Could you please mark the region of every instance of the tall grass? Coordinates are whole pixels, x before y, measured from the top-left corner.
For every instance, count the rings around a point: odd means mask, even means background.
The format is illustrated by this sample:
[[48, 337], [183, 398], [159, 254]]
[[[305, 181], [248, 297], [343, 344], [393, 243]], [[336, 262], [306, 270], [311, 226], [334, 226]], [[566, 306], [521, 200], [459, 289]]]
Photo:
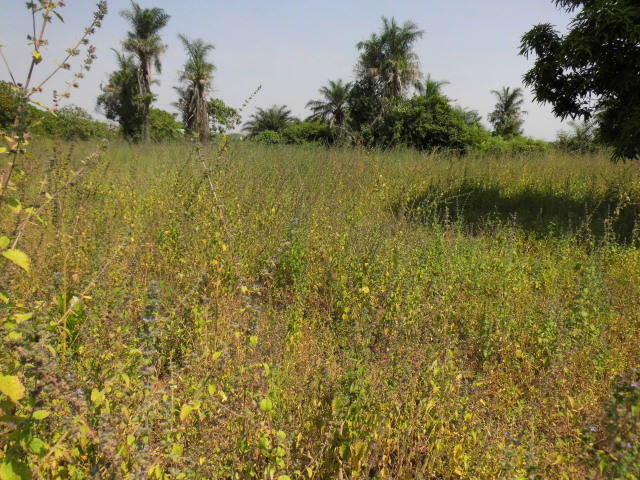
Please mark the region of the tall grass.
[[[32, 257], [34, 274], [26, 281], [9, 269], [2, 276], [37, 313], [21, 327], [38, 348], [40, 376], [28, 386], [41, 407], [51, 411], [40, 432], [53, 453], [40, 461], [49, 478], [88, 478], [100, 470], [104, 478], [567, 478], [614, 478], [612, 472], [637, 472], [637, 466], [625, 460], [638, 453], [638, 431], [611, 420], [612, 393], [630, 382], [631, 369], [638, 366], [640, 257], [636, 227], [640, 205], [640, 170], [638, 164], [614, 165], [602, 156], [579, 157], [554, 154], [516, 158], [458, 158], [405, 151], [390, 152], [233, 144], [222, 154], [183, 145], [138, 147], [115, 143], [94, 167], [46, 208], [43, 223], [26, 228], [22, 247]], [[43, 146], [26, 178], [64, 184], [87, 145]], [[23, 197], [42, 203], [38, 183], [20, 185]], [[3, 349], [2, 362], [16, 361], [14, 351]]]

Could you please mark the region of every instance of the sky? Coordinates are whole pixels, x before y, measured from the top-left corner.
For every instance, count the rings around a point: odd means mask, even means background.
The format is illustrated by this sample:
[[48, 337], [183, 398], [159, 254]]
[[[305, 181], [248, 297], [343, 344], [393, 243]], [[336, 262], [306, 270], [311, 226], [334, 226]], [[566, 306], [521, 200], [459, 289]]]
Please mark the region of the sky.
[[[358, 57], [357, 43], [381, 29], [381, 16], [393, 17], [400, 23], [412, 19], [425, 33], [415, 46], [422, 72], [434, 79], [449, 81], [442, 91], [456, 104], [479, 113], [487, 126], [487, 115], [493, 110], [496, 100], [491, 91], [505, 87], [523, 87], [525, 116], [524, 133], [534, 138], [553, 140], [559, 130], [568, 128], [552, 115], [551, 106], [534, 103], [532, 92], [522, 85], [522, 76], [533, 64], [533, 57], [528, 60], [518, 55], [521, 36], [535, 24], [549, 22], [563, 32], [572, 19], [550, 0], [208, 0], [138, 0], [141, 7], [161, 7], [172, 17], [161, 34], [168, 48], [162, 59], [162, 72], [154, 89], [157, 96], [156, 107], [176, 113], [172, 104], [177, 99], [173, 87], [178, 85], [178, 73], [186, 59], [178, 34], [194, 39], [199, 38], [216, 46], [209, 59], [216, 65], [213, 96], [238, 109], [259, 86], [263, 87], [242, 113], [245, 122], [258, 106], [266, 109], [275, 104], [288, 106], [294, 115], [303, 118], [312, 113], [304, 107], [308, 101], [319, 98], [318, 90], [330, 80], [352, 81]], [[78, 105], [96, 116], [95, 101], [110, 72], [116, 68], [114, 49], [119, 50], [128, 29], [127, 21], [118, 14], [132, 5], [128, 0], [109, 0], [109, 13], [91, 41], [97, 48], [98, 60], [66, 103]], [[49, 43], [35, 72], [36, 80], [45, 78], [90, 22], [95, 1], [88, 0], [68, 0], [61, 11], [65, 24], [56, 19], [47, 28]], [[18, 82], [26, 76], [31, 51], [26, 36], [32, 30], [31, 16], [23, 0], [1, 0], [3, 14], [0, 20], [0, 46]], [[72, 75], [62, 71], [48, 83], [38, 100], [50, 105], [53, 89], [63, 90]], [[10, 79], [6, 67], [0, 63], [0, 80]]]

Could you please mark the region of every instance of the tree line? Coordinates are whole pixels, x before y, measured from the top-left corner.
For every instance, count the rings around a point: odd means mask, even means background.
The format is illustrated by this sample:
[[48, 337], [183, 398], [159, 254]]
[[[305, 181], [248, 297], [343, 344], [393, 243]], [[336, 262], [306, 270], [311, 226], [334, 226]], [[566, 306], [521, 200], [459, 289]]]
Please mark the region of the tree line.
[[[523, 137], [522, 127], [524, 119], [522, 88], [506, 86], [491, 92], [496, 98], [495, 108], [487, 117], [490, 128], [483, 126], [479, 113], [456, 105], [442, 91], [448, 82], [434, 79], [420, 71], [415, 45], [424, 33], [413, 20], [401, 23], [383, 16], [381, 29], [356, 45], [358, 54], [354, 81], [330, 80], [319, 89], [319, 97], [306, 103], [311, 115], [304, 119], [295, 118], [286, 104], [258, 109], [241, 128], [248, 138], [263, 143], [298, 143], [311, 142], [351, 144], [385, 148], [401, 145], [423, 150], [442, 149], [464, 152], [471, 150], [483, 152], [512, 147], [523, 150], [544, 148], [545, 143]], [[519, 55], [535, 57], [535, 64], [523, 77], [524, 85], [532, 88], [535, 101], [550, 104], [558, 117], [571, 119], [572, 132], [559, 132], [556, 144], [566, 149], [585, 151], [604, 145], [612, 147], [615, 159], [637, 158], [640, 154], [640, 82], [637, 67], [640, 62], [640, 8], [632, 0], [606, 0], [597, 3], [575, 0], [555, 0], [556, 5], [570, 13], [577, 12], [568, 32], [563, 36], [549, 24], [536, 25], [522, 36]], [[209, 58], [215, 46], [202, 40], [179, 35], [186, 57], [175, 91], [180, 122], [176, 116], [153, 107], [156, 96], [151, 90], [161, 69], [161, 58], [167, 47], [160, 35], [171, 18], [162, 8], [143, 8], [133, 0], [130, 9], [119, 12], [130, 26], [120, 50], [114, 50], [118, 68], [110, 74], [97, 100], [98, 111], [119, 125], [119, 132], [130, 140], [148, 142], [153, 139], [180, 138], [185, 133], [206, 142], [217, 132], [229, 131], [241, 123], [239, 111], [210, 95], [216, 66]], [[70, 107], [64, 113], [68, 124], [91, 121], [85, 112]], [[0, 82], [0, 110], [9, 104]]]
[[[371, 147], [387, 147], [403, 145], [420, 149], [441, 148], [462, 151], [491, 141], [492, 136], [509, 139], [522, 137], [522, 89], [506, 87], [494, 92], [497, 106], [488, 119], [493, 127], [491, 133], [483, 127], [477, 112], [457, 107], [441, 91], [446, 82], [433, 80], [420, 71], [414, 46], [424, 33], [414, 22], [408, 21], [401, 25], [394, 20], [383, 17], [381, 30], [356, 45], [360, 55], [355, 69], [356, 81], [331, 80], [319, 90], [320, 98], [308, 102], [306, 106], [313, 113], [304, 120], [293, 117], [287, 105], [275, 105], [267, 109], [259, 108], [242, 127], [248, 137], [262, 143], [287, 143], [320, 142], [327, 144], [339, 143], [356, 143]], [[154, 82], [153, 73], [161, 73], [161, 56], [167, 50], [160, 33], [171, 17], [161, 8], [144, 8], [132, 1], [132, 9], [120, 12], [131, 27], [122, 43], [123, 51], [115, 51], [119, 68], [111, 73], [98, 99], [98, 107], [109, 119], [118, 122], [125, 137], [146, 142], [151, 140], [151, 115], [154, 96], [151, 89]], [[213, 132], [236, 126], [240, 120], [238, 112], [219, 99], [209, 98], [216, 66], [208, 57], [215, 46], [200, 39], [192, 40], [183, 35], [178, 36], [186, 54], [185, 64], [179, 75], [181, 84], [175, 88], [179, 100], [173, 104], [179, 110], [183, 127], [203, 142], [207, 141]]]

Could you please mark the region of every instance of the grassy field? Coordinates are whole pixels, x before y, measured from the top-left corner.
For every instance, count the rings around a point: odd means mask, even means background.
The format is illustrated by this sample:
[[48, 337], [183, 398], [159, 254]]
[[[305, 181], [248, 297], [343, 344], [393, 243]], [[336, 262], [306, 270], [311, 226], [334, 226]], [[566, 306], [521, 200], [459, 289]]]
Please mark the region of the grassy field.
[[[42, 478], [381, 479], [531, 479], [639, 478], [640, 390], [637, 386], [640, 362], [640, 254], [636, 224], [640, 210], [640, 165], [611, 163], [605, 156], [580, 157], [557, 154], [516, 158], [462, 158], [405, 151], [380, 152], [296, 147], [263, 147], [239, 143], [200, 148], [183, 144], [143, 147], [114, 142], [99, 158], [92, 158], [80, 175], [73, 174], [94, 147], [90, 145], [35, 146], [37, 158], [18, 185], [23, 202], [39, 206], [44, 223], [3, 212], [2, 229], [19, 235], [19, 246], [33, 258], [30, 277], [7, 265], [2, 273], [6, 288], [33, 317], [5, 320], [5, 342], [0, 361], [19, 367], [28, 392], [22, 412], [45, 410], [50, 414], [29, 427], [46, 446], [25, 457]], [[41, 193], [61, 191], [51, 202]]]

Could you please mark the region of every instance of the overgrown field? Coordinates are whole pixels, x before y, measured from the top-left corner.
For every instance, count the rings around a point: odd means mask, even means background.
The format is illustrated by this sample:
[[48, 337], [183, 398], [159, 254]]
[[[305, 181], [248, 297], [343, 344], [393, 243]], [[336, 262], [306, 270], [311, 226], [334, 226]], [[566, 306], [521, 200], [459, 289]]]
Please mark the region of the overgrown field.
[[[384, 152], [296, 147], [263, 147], [240, 143], [199, 148], [189, 145], [140, 147], [114, 143], [80, 175], [72, 175], [93, 145], [36, 145], [37, 157], [18, 184], [23, 202], [40, 206], [44, 223], [3, 212], [2, 230], [19, 234], [19, 246], [32, 257], [31, 276], [8, 264], [2, 274], [5, 289], [33, 316], [7, 317], [0, 360], [19, 372], [29, 392], [17, 412], [39, 445], [8, 443], [12, 449], [22, 448], [37, 478], [386, 479], [526, 479], [639, 478], [640, 391], [636, 367], [640, 366], [640, 254], [636, 224], [640, 210], [640, 165], [611, 163], [605, 156], [582, 157], [554, 155], [517, 158], [458, 158], [405, 151]], [[61, 192], [50, 202], [41, 192]], [[17, 423], [0, 424], [5, 433]]]

